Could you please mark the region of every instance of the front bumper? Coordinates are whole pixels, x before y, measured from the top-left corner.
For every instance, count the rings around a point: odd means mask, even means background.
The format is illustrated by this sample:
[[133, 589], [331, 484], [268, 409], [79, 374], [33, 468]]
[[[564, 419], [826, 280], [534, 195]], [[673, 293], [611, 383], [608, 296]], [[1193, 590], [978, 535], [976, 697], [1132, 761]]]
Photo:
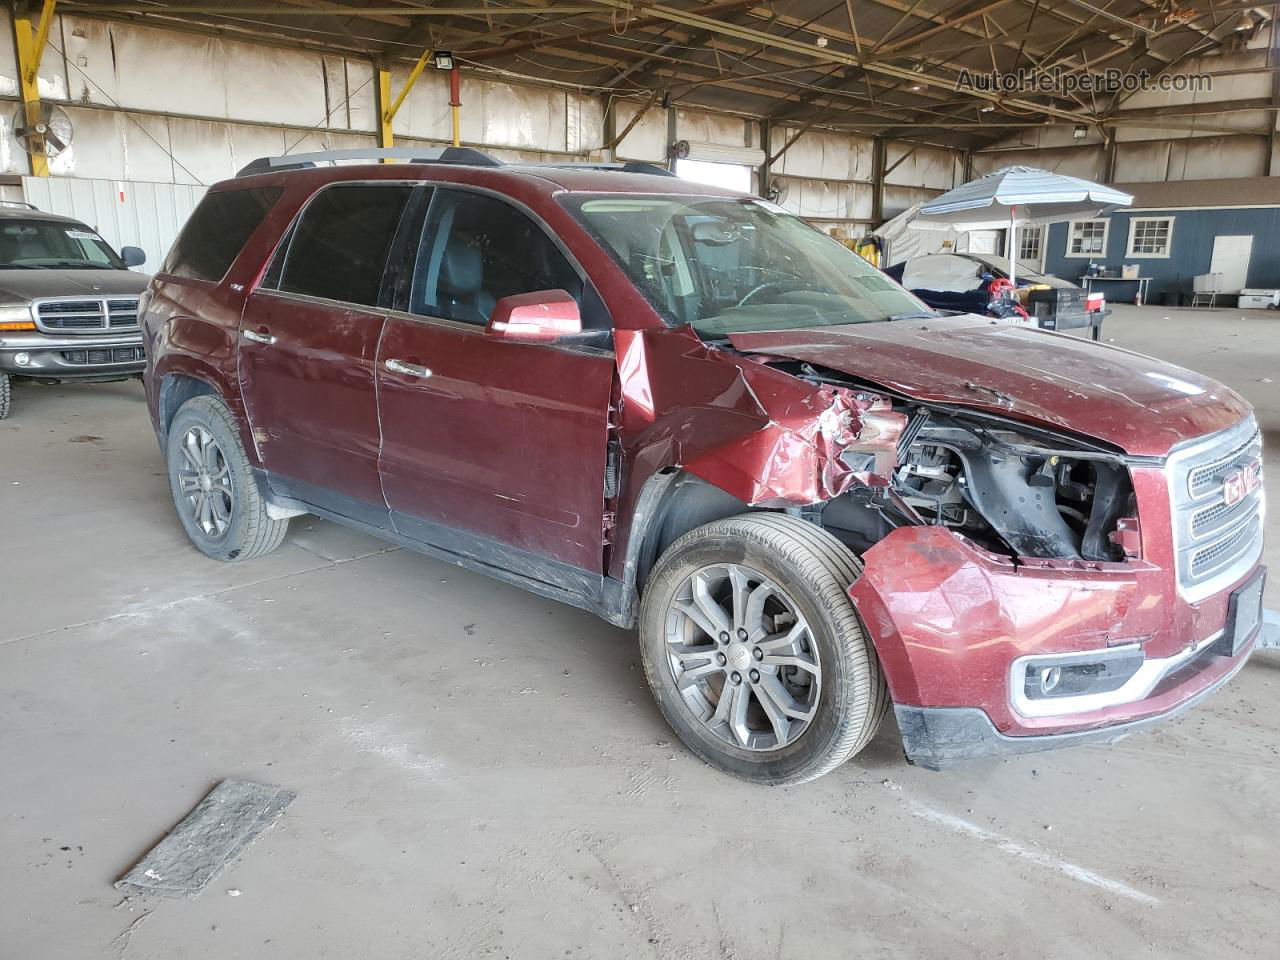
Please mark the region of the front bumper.
[[[1256, 630], [1233, 652], [1218, 641], [1229, 632], [1230, 594], [1257, 576], [1256, 568], [1220, 593], [1190, 605], [1178, 595], [1171, 559], [1152, 545], [1151, 560], [1120, 563], [1013, 561], [986, 552], [938, 527], [902, 527], [864, 554], [864, 573], [849, 591], [873, 639], [891, 690], [908, 759], [931, 768], [982, 755], [1018, 753], [1084, 742], [1111, 741], [1182, 711], [1226, 682], [1252, 652], [1261, 631]], [[1023, 685], [1027, 663], [1096, 661], [1111, 655], [1135, 657], [1145, 666], [1128, 681], [1120, 679], [1108, 694], [1027, 701]]]
[[[77, 379], [127, 376], [141, 372], [145, 365], [142, 335], [139, 331], [126, 334], [109, 336], [52, 336], [40, 333], [0, 334], [0, 372], [29, 377], [59, 379]], [[21, 354], [27, 354], [27, 363], [19, 364], [16, 358]]]
[[1009, 736], [999, 732], [985, 712], [978, 708], [932, 708], [895, 704], [895, 714], [906, 755], [911, 763], [932, 770], [941, 770], [954, 764], [981, 757], [1014, 755], [1085, 744], [1110, 744], [1149, 727], [1167, 721], [1200, 703], [1231, 679], [1246, 662], [1256, 643], [1255, 637], [1238, 656], [1232, 659], [1228, 668], [1196, 693], [1187, 696], [1162, 712], [1104, 727], [1032, 736]]

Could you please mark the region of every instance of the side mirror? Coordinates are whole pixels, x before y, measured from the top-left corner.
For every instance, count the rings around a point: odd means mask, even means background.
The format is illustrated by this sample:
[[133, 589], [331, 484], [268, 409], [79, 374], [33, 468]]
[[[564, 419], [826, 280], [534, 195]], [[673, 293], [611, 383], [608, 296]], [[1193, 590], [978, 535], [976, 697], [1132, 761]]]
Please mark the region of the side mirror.
[[486, 335], [509, 340], [547, 341], [582, 332], [582, 326], [579, 306], [569, 293], [561, 289], [554, 289], [510, 296], [497, 300], [486, 328]]
[[141, 248], [134, 246], [123, 246], [120, 251], [121, 257], [126, 267], [141, 266], [147, 259], [146, 253]]

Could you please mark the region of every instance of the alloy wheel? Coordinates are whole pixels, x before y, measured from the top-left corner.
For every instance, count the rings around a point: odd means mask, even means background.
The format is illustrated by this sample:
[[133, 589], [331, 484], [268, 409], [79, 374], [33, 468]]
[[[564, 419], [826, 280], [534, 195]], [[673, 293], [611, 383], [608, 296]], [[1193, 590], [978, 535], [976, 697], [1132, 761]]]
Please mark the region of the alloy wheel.
[[196, 425], [186, 431], [180, 445], [182, 460], [177, 469], [177, 478], [180, 492], [191, 517], [199, 529], [208, 536], [216, 538], [225, 535], [232, 522], [235, 498], [229, 465], [214, 436], [202, 426]]
[[701, 567], [685, 579], [674, 594], [666, 615], [666, 654], [671, 673], [684, 704], [712, 734], [732, 746], [753, 751], [773, 751], [795, 742], [814, 720], [821, 692], [821, 668], [817, 644], [793, 599], [776, 583], [758, 571], [741, 564], [724, 563]]

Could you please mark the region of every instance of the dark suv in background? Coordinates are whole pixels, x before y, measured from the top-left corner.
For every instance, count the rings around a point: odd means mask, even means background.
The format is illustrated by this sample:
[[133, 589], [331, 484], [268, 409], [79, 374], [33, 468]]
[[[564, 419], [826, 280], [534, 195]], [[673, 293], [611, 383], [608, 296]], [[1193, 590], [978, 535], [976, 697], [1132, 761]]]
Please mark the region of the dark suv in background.
[[450, 149], [412, 163], [317, 166], [346, 153], [263, 160], [208, 192], [143, 300], [147, 395], [178, 513], [193, 544], [217, 560], [248, 560], [281, 544], [290, 515], [312, 512], [638, 628], [647, 678], [665, 716], [692, 751], [725, 771], [762, 783], [796, 783], [828, 772], [868, 743], [892, 702], [908, 758], [935, 767], [972, 756], [1117, 738], [1204, 698], [1241, 668], [1259, 631], [1263, 577], [1260, 437], [1247, 403], [1232, 391], [1192, 372], [1101, 344], [970, 316], [939, 317], [856, 255], [770, 202], [632, 169], [502, 165], [475, 151]]
[[142, 340], [137, 317], [138, 299], [150, 278], [127, 269], [145, 262], [145, 253], [138, 248], [125, 246], [119, 255], [89, 226], [71, 218], [41, 212], [29, 204], [8, 201], [0, 206], [0, 420], [9, 414], [12, 377], [48, 380], [107, 380], [139, 375], [144, 367]]

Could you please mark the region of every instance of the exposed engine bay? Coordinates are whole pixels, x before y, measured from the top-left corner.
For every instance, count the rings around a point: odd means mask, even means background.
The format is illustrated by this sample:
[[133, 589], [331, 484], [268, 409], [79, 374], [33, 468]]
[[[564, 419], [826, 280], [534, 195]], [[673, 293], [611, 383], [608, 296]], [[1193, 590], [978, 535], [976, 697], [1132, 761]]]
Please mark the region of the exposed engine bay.
[[[1013, 557], [1118, 562], [1136, 554], [1136, 538], [1125, 533], [1136, 528], [1136, 500], [1124, 454], [987, 414], [888, 396], [892, 411], [906, 416], [906, 426], [897, 442], [895, 461], [886, 474], [885, 457], [851, 448], [842, 454], [843, 463], [870, 482], [857, 484], [822, 507], [821, 524], [858, 551], [864, 551], [898, 526], [913, 524], [945, 526], [988, 550]], [[771, 363], [811, 383], [883, 394], [879, 389], [858, 384], [845, 375], [797, 362]]]

